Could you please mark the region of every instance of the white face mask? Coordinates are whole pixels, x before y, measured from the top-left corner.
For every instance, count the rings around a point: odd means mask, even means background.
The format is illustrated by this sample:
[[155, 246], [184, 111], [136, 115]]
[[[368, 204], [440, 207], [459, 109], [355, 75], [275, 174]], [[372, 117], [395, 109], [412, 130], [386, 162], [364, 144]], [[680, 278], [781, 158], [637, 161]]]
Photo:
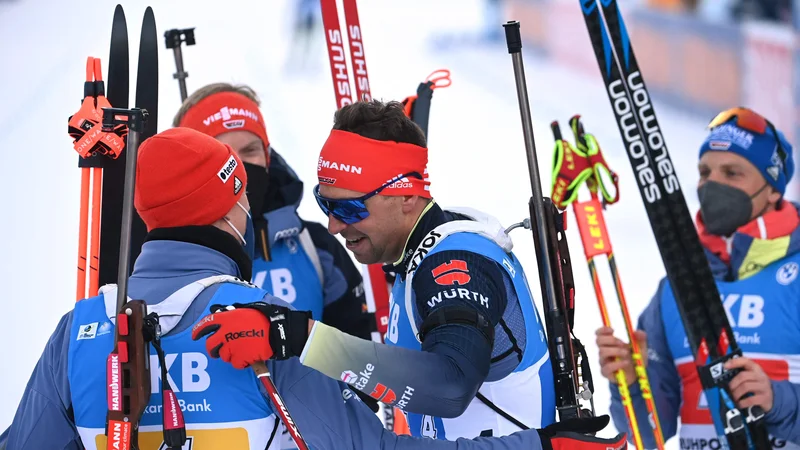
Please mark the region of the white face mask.
[[[248, 244], [247, 243], [244, 237], [241, 232], [238, 231], [226, 217], [223, 217], [223, 219], [230, 227], [240, 239], [242, 242], [243, 247], [244, 246]], [[237, 201], [236, 203], [247, 215], [249, 219], [250, 217], [250, 212], [248, 211]]]

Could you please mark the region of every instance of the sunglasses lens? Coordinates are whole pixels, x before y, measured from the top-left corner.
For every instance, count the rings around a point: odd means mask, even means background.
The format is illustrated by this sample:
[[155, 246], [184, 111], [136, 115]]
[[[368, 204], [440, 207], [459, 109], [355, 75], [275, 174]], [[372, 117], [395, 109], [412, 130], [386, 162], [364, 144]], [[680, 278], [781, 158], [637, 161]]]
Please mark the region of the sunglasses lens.
[[346, 199], [338, 200], [329, 199], [319, 196], [318, 186], [314, 191], [315, 198], [322, 211], [326, 216], [333, 215], [336, 219], [341, 221], [346, 224], [350, 225], [358, 222], [366, 218], [369, 214], [363, 202], [359, 200]]
[[335, 202], [337, 203], [335, 207], [332, 211], [333, 215], [346, 224], [353, 224], [365, 219], [369, 214], [363, 202], [359, 200], [343, 200]]

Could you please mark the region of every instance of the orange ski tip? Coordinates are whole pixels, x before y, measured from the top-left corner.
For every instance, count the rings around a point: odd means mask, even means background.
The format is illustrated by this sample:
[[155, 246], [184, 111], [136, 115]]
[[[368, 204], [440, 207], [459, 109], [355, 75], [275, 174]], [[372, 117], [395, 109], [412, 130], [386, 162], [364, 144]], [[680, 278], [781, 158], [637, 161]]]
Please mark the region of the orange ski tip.
[[426, 79], [426, 82], [433, 82], [431, 89], [444, 88], [449, 86], [453, 83], [449, 75], [451, 74], [449, 69], [437, 69], [430, 74]]

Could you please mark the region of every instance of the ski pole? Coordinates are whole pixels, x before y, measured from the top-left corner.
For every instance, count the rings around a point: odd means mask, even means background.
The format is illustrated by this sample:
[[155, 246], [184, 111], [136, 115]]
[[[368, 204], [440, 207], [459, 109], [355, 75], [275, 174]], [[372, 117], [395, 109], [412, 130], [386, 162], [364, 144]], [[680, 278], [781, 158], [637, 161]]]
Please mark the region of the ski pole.
[[[88, 296], [96, 296], [99, 288], [99, 262], [100, 244], [101, 224], [103, 167], [92, 167], [92, 197], [91, 206], [92, 210], [91, 227], [91, 243], [90, 258], [88, 262], [89, 268], [89, 291]], [[105, 98], [105, 90], [102, 76], [101, 59], [95, 58], [93, 62], [93, 71], [95, 88], [95, 92], [98, 102], [98, 108], [109, 104]], [[108, 155], [113, 157], [113, 153]]]
[[176, 67], [176, 73], [173, 74], [173, 78], [178, 80], [181, 99], [182, 102], [186, 100], [188, 94], [185, 80], [190, 75], [184, 69], [182, 53], [182, 43], [186, 43], [187, 46], [195, 45], [194, 28], [189, 28], [185, 29], [170, 29], [165, 32], [165, 40], [166, 48], [173, 50]]
[[415, 95], [409, 96], [403, 101], [405, 113], [421, 128], [427, 140], [428, 138], [428, 125], [432, 98], [434, 89], [447, 87], [451, 85], [450, 72], [448, 69], [438, 69], [431, 73], [418, 87]]
[[[598, 179], [591, 179], [587, 181], [592, 197], [591, 202], [575, 202], [573, 205], [580, 233], [603, 319], [604, 325], [610, 328], [610, 321], [594, 264], [594, 256], [606, 254], [618, 301], [630, 344], [637, 380], [648, 410], [649, 422], [658, 449], [663, 450], [665, 443], [644, 361], [640, 346], [634, 335], [634, 328], [627, 304], [603, 213], [603, 208], [598, 198], [598, 189], [603, 185], [597, 174]], [[578, 115], [571, 117], [571, 128], [576, 140], [576, 144], [588, 149], [590, 144], [600, 148], [593, 136], [586, 134]], [[623, 375], [617, 375], [621, 395], [623, 386], [628, 395], [628, 401], [631, 401], [626, 379]], [[636, 434], [640, 434], [635, 422], [635, 414], [630, 417]], [[588, 150], [587, 155], [594, 152]]]
[[76, 302], [86, 297], [86, 276], [87, 260], [86, 255], [88, 248], [87, 239], [88, 241], [89, 207], [90, 181], [90, 170], [87, 168], [81, 168], [81, 186], [80, 201], [79, 224], [78, 262], [77, 269], [77, 283]]
[[264, 362], [258, 362], [251, 365], [259, 380], [260, 380], [272, 399], [274, 405], [277, 406], [276, 411], [279, 415], [286, 426], [292, 438], [299, 450], [308, 450], [309, 448], [301, 434], [296, 424], [292, 418], [282, 398], [278, 392], [267, 366]]
[[[602, 208], [596, 196], [596, 191], [590, 188], [592, 192], [592, 200], [585, 202], [580, 202], [573, 200], [567, 200], [560, 205], [564, 207], [567, 202], [571, 203], [577, 220], [584, 251], [602, 319], [604, 325], [610, 328], [611, 324], [602, 289], [596, 270], [594, 257], [603, 254], [611, 254], [610, 242], [602, 214]], [[638, 423], [624, 371], [620, 369], [614, 373], [628, 421], [634, 444], [640, 449], [644, 448]], [[556, 154], [569, 155], [573, 156], [563, 156], [564, 159], [581, 157], [580, 153], [571, 150], [569, 142], [563, 139], [558, 122], [551, 122], [551, 128], [556, 144]], [[585, 182], [594, 184], [594, 180], [590, 178]], [[554, 191], [558, 185], [554, 182]]]
[[102, 132], [100, 109], [109, 105], [105, 96], [100, 58], [88, 57], [86, 65], [86, 80], [84, 84], [84, 98], [80, 110], [69, 118], [68, 131], [75, 141], [73, 146], [80, 156], [78, 165], [81, 170], [81, 183], [76, 301], [96, 295], [99, 286], [99, 260], [102, 182], [104, 165], [107, 161], [104, 157], [117, 158], [116, 149], [123, 144], [118, 136]]
[[572, 315], [574, 304], [574, 288], [567, 244], [564, 234], [564, 216], [556, 208], [550, 198], [543, 198], [537, 158], [521, 49], [522, 45], [519, 21], [508, 21], [504, 26], [508, 51], [511, 55], [514, 71], [531, 184], [532, 196], [529, 203], [530, 222], [522, 226], [531, 228], [535, 245], [544, 305], [549, 349], [553, 368], [557, 410], [561, 421], [583, 417], [593, 413], [582, 409], [579, 399], [591, 399], [590, 389], [579, 392], [578, 366], [571, 336]]
[[[89, 166], [89, 162], [82, 155], [79, 159], [79, 166], [81, 170], [81, 183], [79, 225], [78, 263], [77, 270], [77, 285], [76, 302], [86, 297], [87, 259], [89, 232], [89, 215], [90, 209], [89, 200], [92, 188], [91, 177], [93, 168]], [[93, 100], [91, 98], [95, 96], [95, 86], [93, 82], [93, 57], [87, 57], [86, 79], [84, 87], [85, 102]]]

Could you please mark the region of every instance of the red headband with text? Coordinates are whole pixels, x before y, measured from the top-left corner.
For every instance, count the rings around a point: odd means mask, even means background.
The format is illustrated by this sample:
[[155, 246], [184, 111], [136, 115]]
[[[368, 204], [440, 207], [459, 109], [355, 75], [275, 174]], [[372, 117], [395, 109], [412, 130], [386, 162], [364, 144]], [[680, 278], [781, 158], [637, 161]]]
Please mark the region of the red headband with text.
[[350, 190], [368, 193], [403, 175], [414, 173], [418, 174], [403, 177], [381, 191], [381, 195], [393, 196], [414, 195], [431, 198], [427, 168], [427, 148], [407, 143], [369, 139], [354, 133], [337, 130], [332, 130], [320, 153], [318, 164], [318, 175], [319, 183]]
[[264, 121], [257, 104], [245, 96], [235, 92], [220, 92], [208, 96], [189, 109], [178, 126], [191, 128], [213, 137], [232, 131], [248, 131], [256, 135], [262, 140], [267, 156], [267, 162], [269, 162], [269, 142]]

